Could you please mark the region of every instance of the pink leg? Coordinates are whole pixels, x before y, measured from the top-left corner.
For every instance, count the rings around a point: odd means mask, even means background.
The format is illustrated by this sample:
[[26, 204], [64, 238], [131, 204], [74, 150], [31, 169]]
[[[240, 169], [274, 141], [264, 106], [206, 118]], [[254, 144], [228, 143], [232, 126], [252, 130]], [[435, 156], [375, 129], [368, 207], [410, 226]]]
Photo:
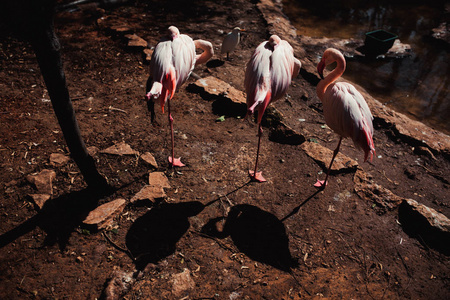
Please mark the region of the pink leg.
[[171, 115], [170, 104], [170, 100], [167, 101], [168, 107], [168, 118], [170, 126], [171, 134], [172, 154], [173, 155], [168, 157], [169, 162], [172, 167], [181, 167], [186, 166], [181, 162], [180, 158], [174, 158], [174, 139], [173, 122], [173, 118]]
[[262, 176], [262, 172], [257, 172], [258, 167], [258, 163], [260, 148], [261, 137], [263, 132], [261, 124], [259, 122], [258, 135], [258, 140], [257, 153], [255, 167], [254, 171], [249, 170], [249, 175], [252, 181], [262, 182], [266, 182], [267, 180]]
[[332, 165], [337, 154], [338, 154], [342, 139], [342, 137], [340, 137], [338, 144], [336, 148], [333, 153], [332, 159], [331, 161], [327, 172], [326, 177], [324, 181], [317, 180], [317, 182], [313, 185], [316, 187], [323, 189], [326, 187], [329, 174], [331, 170]]

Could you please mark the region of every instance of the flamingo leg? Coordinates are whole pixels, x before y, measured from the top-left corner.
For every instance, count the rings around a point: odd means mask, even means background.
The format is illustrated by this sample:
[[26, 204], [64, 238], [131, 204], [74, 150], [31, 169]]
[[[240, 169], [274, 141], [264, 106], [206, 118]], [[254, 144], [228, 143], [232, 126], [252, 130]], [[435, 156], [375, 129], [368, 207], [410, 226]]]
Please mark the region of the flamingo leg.
[[168, 120], [170, 125], [171, 135], [171, 146], [172, 156], [169, 156], [168, 159], [171, 166], [172, 167], [181, 167], [186, 166], [181, 162], [180, 158], [175, 158], [174, 155], [174, 137], [173, 122], [173, 118], [171, 114], [170, 104], [170, 100], [167, 101], [168, 109]]
[[262, 172], [257, 172], [258, 167], [258, 163], [260, 148], [261, 138], [263, 131], [261, 124], [262, 123], [259, 123], [258, 134], [258, 139], [257, 154], [256, 158], [255, 167], [254, 171], [249, 170], [249, 175], [252, 181], [262, 182], [266, 182], [267, 180], [262, 176]]
[[337, 154], [338, 154], [342, 139], [342, 135], [339, 140], [338, 144], [335, 150], [333, 151], [333, 155], [327, 172], [325, 180], [322, 181], [318, 180], [317, 181], [314, 185], [316, 187], [323, 189], [326, 187], [329, 174], [331, 170], [332, 165]]

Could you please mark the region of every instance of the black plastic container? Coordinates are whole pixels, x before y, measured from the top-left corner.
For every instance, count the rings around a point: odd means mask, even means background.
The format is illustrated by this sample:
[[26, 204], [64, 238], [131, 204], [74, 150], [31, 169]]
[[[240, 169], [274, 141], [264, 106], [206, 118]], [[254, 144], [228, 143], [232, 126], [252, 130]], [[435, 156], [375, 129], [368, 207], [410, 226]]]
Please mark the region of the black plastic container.
[[378, 55], [386, 53], [393, 45], [395, 40], [399, 37], [394, 34], [384, 30], [374, 30], [376, 31], [367, 32], [365, 40], [365, 50], [366, 54], [373, 55]]

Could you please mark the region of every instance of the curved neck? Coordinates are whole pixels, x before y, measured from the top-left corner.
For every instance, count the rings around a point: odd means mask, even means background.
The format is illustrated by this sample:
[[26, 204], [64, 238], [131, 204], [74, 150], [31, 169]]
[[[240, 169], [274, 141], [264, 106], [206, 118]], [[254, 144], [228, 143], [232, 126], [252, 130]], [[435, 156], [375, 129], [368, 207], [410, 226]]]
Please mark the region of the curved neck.
[[200, 40], [194, 40], [195, 48], [203, 50], [203, 53], [196, 55], [196, 58], [195, 65], [197, 65], [205, 63], [214, 55], [214, 52], [212, 44], [210, 42], [198, 39]]
[[331, 84], [339, 78], [344, 72], [346, 67], [346, 63], [345, 59], [342, 55], [338, 55], [334, 53], [332, 53], [332, 59], [330, 63], [327, 64], [329, 64], [333, 62], [337, 62], [337, 64], [336, 68], [323, 79], [321, 80], [317, 86], [316, 90], [318, 97], [322, 100], [325, 92], [329, 85]]

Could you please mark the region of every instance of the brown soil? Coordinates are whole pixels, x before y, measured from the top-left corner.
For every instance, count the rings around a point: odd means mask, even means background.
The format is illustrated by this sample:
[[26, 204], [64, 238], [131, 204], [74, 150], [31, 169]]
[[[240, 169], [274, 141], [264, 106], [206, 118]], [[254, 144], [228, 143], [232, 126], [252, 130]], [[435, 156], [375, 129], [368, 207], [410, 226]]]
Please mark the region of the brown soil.
[[[156, 122], [152, 124], [144, 99], [148, 68], [140, 51], [131, 51], [124, 42], [96, 21], [100, 16], [96, 9], [57, 14], [56, 27], [61, 40], [66, 77], [86, 145], [104, 149], [123, 140], [140, 153], [151, 152], [172, 184], [165, 201], [128, 204], [111, 229], [99, 232], [80, 226], [84, 216], [98, 205], [119, 198], [128, 200], [146, 184], [151, 167], [135, 156], [95, 155], [99, 170], [117, 190], [113, 195], [98, 199], [89, 193], [73, 161], [61, 168], [49, 165], [50, 153], [68, 153], [33, 53], [28, 44], [9, 38], [1, 41], [0, 66], [1, 111], [0, 180], [2, 184], [0, 208], [0, 299], [38, 298], [94, 299], [99, 297], [114, 270], [134, 271], [137, 279], [124, 298], [131, 299], [296, 299], [304, 298], [359, 299], [448, 299], [450, 292], [448, 252], [403, 229], [398, 208], [388, 209], [358, 196], [354, 190], [354, 172], [332, 174], [326, 191], [318, 192], [312, 185], [323, 170], [299, 145], [282, 144], [269, 139], [270, 127], [265, 127], [259, 164], [269, 182], [261, 184], [250, 182], [246, 173], [253, 165], [256, 152], [257, 128], [254, 121], [244, 121], [245, 106], [232, 111], [222, 99], [208, 99], [190, 88], [194, 75], [175, 95], [172, 102], [175, 131], [176, 154], [188, 165], [174, 171], [167, 167], [170, 139], [166, 116], [156, 106]], [[231, 61], [221, 62], [218, 54], [206, 65], [197, 67], [194, 72], [200, 77], [215, 76], [242, 91], [245, 65], [255, 47], [269, 36], [265, 21], [254, 3], [247, 1], [199, 1], [155, 1], [106, 9], [102, 17], [110, 23], [127, 24], [153, 47], [166, 28], [172, 24], [191, 37], [210, 40], [218, 53], [224, 33], [237, 25], [247, 30]], [[361, 162], [359, 167], [372, 176], [373, 181], [401, 197], [412, 198], [450, 217], [449, 186], [450, 164], [447, 157], [435, 152], [434, 157], [414, 153], [415, 148], [376, 118], [374, 140], [377, 153], [372, 163], [362, 163], [363, 155], [346, 139], [340, 149], [344, 154]], [[315, 93], [314, 79], [298, 76], [294, 81], [286, 98], [273, 104], [290, 126], [309, 139], [333, 150], [338, 137], [324, 126], [320, 102]], [[46, 168], [54, 169], [57, 174], [52, 198], [42, 211], [37, 210], [26, 195], [36, 193], [25, 177]], [[173, 277], [187, 268], [195, 285], [189, 289], [178, 291]], [[305, 56], [314, 61], [321, 53], [306, 52]], [[113, 244], [131, 252], [136, 261]], [[223, 123], [215, 120], [224, 115]]]

